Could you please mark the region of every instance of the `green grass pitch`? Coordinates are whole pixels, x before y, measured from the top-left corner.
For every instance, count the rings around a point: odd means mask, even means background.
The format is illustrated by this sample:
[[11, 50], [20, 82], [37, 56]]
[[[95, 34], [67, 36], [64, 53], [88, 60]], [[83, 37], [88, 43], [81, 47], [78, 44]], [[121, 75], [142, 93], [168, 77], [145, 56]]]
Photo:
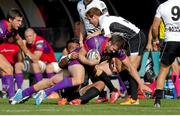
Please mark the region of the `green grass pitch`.
[[91, 100], [88, 104], [79, 106], [71, 105], [58, 106], [56, 100], [48, 100], [44, 101], [41, 105], [37, 106], [34, 103], [33, 99], [31, 99], [23, 104], [12, 105], [8, 104], [8, 100], [6, 99], [0, 99], [0, 115], [9, 115], [13, 114], [20, 115], [180, 115], [180, 100], [168, 100], [166, 99], [162, 100], [162, 107], [157, 109], [153, 107], [153, 100], [151, 99], [144, 100], [140, 100], [140, 104], [138, 105], [124, 106], [122, 106], [118, 103], [122, 102], [122, 98], [117, 102], [114, 104], [105, 103], [99, 104], [95, 104], [95, 100]]

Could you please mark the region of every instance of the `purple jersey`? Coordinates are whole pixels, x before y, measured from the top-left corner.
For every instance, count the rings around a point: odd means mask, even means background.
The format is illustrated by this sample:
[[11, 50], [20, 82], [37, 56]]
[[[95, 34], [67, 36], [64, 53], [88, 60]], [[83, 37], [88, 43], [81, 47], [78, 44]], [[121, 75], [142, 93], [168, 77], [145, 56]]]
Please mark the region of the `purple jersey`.
[[0, 41], [7, 41], [10, 37], [14, 37], [17, 33], [17, 32], [18, 31], [14, 30], [10, 32], [8, 30], [8, 24], [6, 20], [1, 20], [0, 23]]
[[93, 37], [89, 39], [88, 39], [84, 42], [84, 46], [87, 51], [87, 52], [92, 49], [97, 49], [99, 51], [100, 55], [102, 55], [102, 51], [103, 52], [106, 45], [109, 39], [109, 38], [102, 36], [96, 36], [94, 37]]
[[114, 53], [108, 53], [104, 51], [105, 48], [109, 40], [109, 38], [102, 36], [96, 36], [94, 37], [93, 37], [85, 41], [84, 46], [87, 51], [88, 51], [92, 49], [98, 49], [99, 52], [101, 56], [101, 62], [103, 61], [113, 59], [111, 58], [116, 57], [120, 59], [121, 61], [125, 59], [126, 58], [126, 54], [124, 50], [122, 49]]

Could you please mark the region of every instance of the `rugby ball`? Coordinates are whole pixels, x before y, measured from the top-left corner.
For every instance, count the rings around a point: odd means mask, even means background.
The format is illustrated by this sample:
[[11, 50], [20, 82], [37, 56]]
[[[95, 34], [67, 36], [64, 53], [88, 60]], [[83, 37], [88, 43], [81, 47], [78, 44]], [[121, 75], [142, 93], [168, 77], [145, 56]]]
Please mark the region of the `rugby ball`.
[[97, 61], [100, 56], [100, 54], [98, 50], [96, 49], [92, 49], [88, 51], [87, 55], [87, 59], [91, 60], [96, 59], [97, 59]]

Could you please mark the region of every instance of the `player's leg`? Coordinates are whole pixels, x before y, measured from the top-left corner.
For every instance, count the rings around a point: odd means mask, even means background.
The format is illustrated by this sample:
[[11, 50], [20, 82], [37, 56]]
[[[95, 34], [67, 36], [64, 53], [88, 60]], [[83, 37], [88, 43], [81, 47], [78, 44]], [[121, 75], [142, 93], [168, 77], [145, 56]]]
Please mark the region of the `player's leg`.
[[51, 78], [52, 77], [62, 69], [59, 67], [57, 62], [53, 62], [46, 65], [46, 73], [48, 78]]
[[161, 103], [160, 100], [161, 100], [163, 96], [163, 92], [165, 80], [169, 72], [170, 67], [172, 63], [173, 63], [175, 59], [179, 54], [178, 50], [180, 50], [179, 47], [179, 43], [177, 42], [167, 42], [165, 47], [162, 53], [161, 63], [160, 68], [160, 72], [157, 78], [157, 81], [155, 93], [155, 99], [154, 106], [158, 108], [159, 108]]
[[164, 85], [166, 77], [168, 74], [170, 67], [171, 66], [167, 66], [161, 63], [160, 68], [161, 66], [160, 71], [158, 77], [157, 76], [156, 89], [154, 94], [155, 96], [155, 102], [154, 103], [155, 107], [158, 107], [156, 108], [160, 107], [160, 103], [161, 105], [160, 100], [161, 98], [162, 100], [163, 94]]
[[[51, 78], [52, 77], [60, 71], [61, 69], [58, 64], [57, 62], [53, 62], [49, 63], [46, 63], [46, 74], [48, 78]], [[51, 93], [48, 97], [48, 98], [55, 99], [59, 97], [60, 96], [56, 96], [59, 95], [57, 90], [55, 93], [55, 91]]]
[[[21, 91], [23, 90], [18, 89], [18, 90], [12, 100], [13, 101], [12, 104], [15, 104], [20, 102], [25, 98], [32, 95], [34, 93], [40, 90], [45, 89], [54, 85], [58, 82], [62, 80], [63, 78], [63, 71], [60, 72], [52, 77], [53, 78], [47, 79], [42, 80], [30, 87], [25, 89], [26, 90]], [[37, 97], [36, 95], [33, 97]]]
[[56, 91], [61, 89], [74, 86], [82, 84], [84, 82], [85, 72], [84, 67], [80, 64], [75, 64], [69, 67], [68, 68], [69, 72], [71, 76], [65, 76], [63, 80], [56, 83], [57, 84], [52, 87], [46, 90], [45, 91], [46, 95], [49, 95], [52, 91]]
[[178, 58], [177, 60], [178, 56], [174, 61], [172, 65], [172, 73], [171, 77], [173, 78], [171, 78], [174, 84], [176, 91], [178, 99], [180, 96], [180, 90], [179, 77], [180, 76], [179, 73], [179, 67]]
[[[132, 38], [128, 43], [128, 48], [130, 55], [129, 57], [130, 61], [136, 70], [137, 70], [140, 64], [141, 58], [141, 57], [146, 46], [146, 41], [147, 43], [144, 33], [140, 31], [137, 35]], [[134, 78], [132, 78], [132, 76], [128, 74], [127, 74], [129, 77], [130, 89], [131, 95], [131, 99], [128, 100], [130, 101], [124, 101], [126, 102], [122, 103], [122, 105], [131, 104], [131, 103], [134, 104], [139, 104], [138, 97], [137, 93], [138, 85]]]
[[9, 99], [14, 96], [15, 91], [14, 87], [14, 83], [13, 68], [11, 64], [10, 64], [2, 54], [0, 54], [0, 69], [2, 70], [1, 73], [2, 80], [3, 90], [5, 90], [7, 92], [8, 96]]
[[[28, 70], [28, 62], [24, 63], [26, 62], [22, 63], [24, 62], [17, 62], [15, 65], [15, 77], [17, 85], [17, 88], [20, 89], [22, 88], [22, 85], [24, 78], [23, 70]], [[26, 65], [26, 66], [25, 67], [25, 65]]]
[[42, 102], [51, 92], [59, 90], [70, 87], [82, 84], [84, 81], [85, 72], [84, 67], [80, 64], [75, 64], [70, 66], [69, 65], [68, 69], [71, 75], [72, 76], [65, 76], [62, 81], [60, 81], [50, 88], [49, 88], [44, 91], [43, 90], [38, 92], [37, 95], [40, 96], [36, 98], [36, 105], [40, 105]]
[[70, 102], [71, 106], [72, 104], [76, 105], [85, 104], [89, 102], [90, 100], [99, 95], [100, 92], [104, 89], [105, 85], [103, 81], [98, 81], [94, 83], [83, 88], [80, 94], [82, 94], [82, 95], [79, 99], [75, 99]]
[[37, 61], [39, 62], [35, 62], [31, 63], [31, 71], [34, 75], [36, 82], [38, 82], [42, 80], [43, 78], [43, 72], [44, 72], [46, 68], [46, 64], [42, 61]]
[[95, 66], [95, 69], [97, 77], [98, 78], [103, 81], [108, 88], [109, 88], [111, 95], [110, 99], [110, 103], [115, 103], [121, 94], [119, 90], [116, 88], [114, 86], [111, 81], [110, 76], [111, 74], [112, 76], [112, 72], [111, 70], [108, 62], [104, 62], [100, 64]]
[[115, 58], [114, 61], [114, 65], [113, 65], [115, 69], [113, 70], [115, 70], [117, 74], [117, 78], [119, 83], [120, 89], [120, 93], [121, 91], [123, 98], [125, 96], [127, 92], [126, 87], [123, 81], [122, 82], [122, 77], [120, 76], [118, 72], [122, 72], [120, 71], [125, 70], [125, 67], [122, 63], [118, 58]]

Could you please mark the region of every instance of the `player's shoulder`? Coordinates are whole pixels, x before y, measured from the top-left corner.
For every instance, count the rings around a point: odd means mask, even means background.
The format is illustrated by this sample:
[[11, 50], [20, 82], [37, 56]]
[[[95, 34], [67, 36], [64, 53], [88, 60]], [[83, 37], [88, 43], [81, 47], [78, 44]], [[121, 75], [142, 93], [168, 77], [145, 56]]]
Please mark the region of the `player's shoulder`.
[[38, 35], [37, 34], [35, 41], [35, 43], [44, 43], [45, 41], [46, 40], [42, 37]]
[[[158, 6], [161, 8], [161, 7], [166, 8], [167, 6], [177, 4], [177, 1], [175, 0], [166, 0], [168, 1], [164, 2]], [[180, 0], [177, 0], [179, 1], [180, 1]]]
[[104, 1], [99, 0], [99, 3], [101, 7], [106, 7], [106, 5]]
[[77, 8], [80, 8], [83, 4], [83, 0], [80, 0], [77, 4]]
[[106, 7], [106, 3], [105, 5], [104, 1], [98, 0], [93, 0], [92, 4], [96, 4], [97, 7], [104, 8]]

